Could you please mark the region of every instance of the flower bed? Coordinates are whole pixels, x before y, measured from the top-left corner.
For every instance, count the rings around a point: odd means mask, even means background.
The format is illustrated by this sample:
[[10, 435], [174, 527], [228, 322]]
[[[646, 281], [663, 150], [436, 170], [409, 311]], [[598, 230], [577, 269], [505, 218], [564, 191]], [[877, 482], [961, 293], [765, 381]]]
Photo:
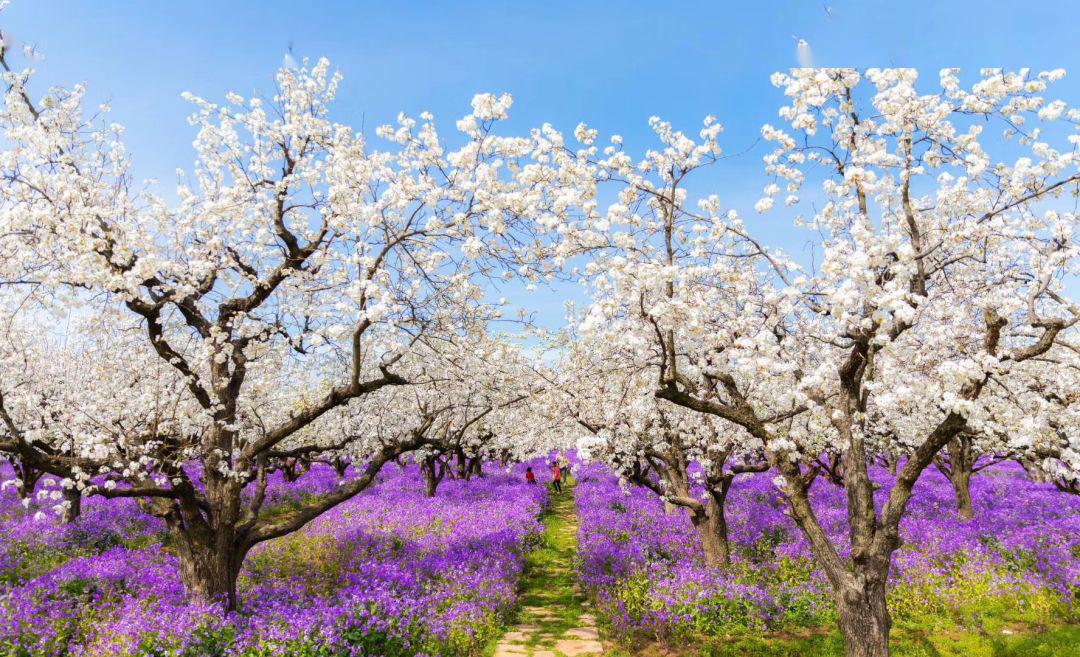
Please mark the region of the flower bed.
[[[179, 581], [177, 564], [157, 521], [142, 514], [135, 504], [86, 500], [84, 517], [71, 527], [50, 519], [34, 521], [35, 507], [23, 510], [10, 492], [4, 494], [1, 531], [6, 539], [0, 559], [0, 649], [1, 655], [319, 655], [475, 655], [498, 630], [515, 601], [515, 588], [527, 549], [543, 529], [537, 518], [547, 498], [543, 487], [522, 485], [523, 476], [495, 473], [470, 481], [444, 481], [436, 498], [425, 498], [416, 468], [389, 467], [380, 484], [336, 508], [296, 534], [260, 546], [249, 555], [240, 579], [241, 608], [227, 616], [214, 604], [188, 600]], [[277, 486], [312, 494], [335, 480], [319, 467], [292, 484], [279, 482]], [[280, 490], [275, 497], [286, 505], [290, 495]]]
[[[583, 470], [575, 495], [581, 518], [578, 571], [587, 590], [596, 599], [601, 616], [617, 634], [662, 637], [699, 634], [718, 635], [832, 625], [836, 619], [826, 580], [812, 560], [809, 547], [789, 517], [769, 473], [743, 476], [734, 483], [727, 507], [733, 558], [728, 568], [709, 568], [702, 562], [700, 543], [687, 517], [681, 512], [667, 514], [655, 494], [637, 487], [624, 488], [605, 467], [594, 463]], [[1039, 623], [1080, 618], [1080, 498], [1060, 493], [1051, 486], [1029, 482], [1019, 466], [1003, 465], [982, 473], [971, 481], [976, 516], [969, 522], [956, 517], [949, 481], [933, 470], [916, 487], [909, 517], [900, 525], [904, 546], [895, 554], [888, 600], [894, 620], [930, 623]], [[823, 525], [837, 541], [847, 535], [843, 490], [820, 479], [813, 487], [813, 501]], [[874, 472], [882, 496], [892, 482], [886, 471]]]

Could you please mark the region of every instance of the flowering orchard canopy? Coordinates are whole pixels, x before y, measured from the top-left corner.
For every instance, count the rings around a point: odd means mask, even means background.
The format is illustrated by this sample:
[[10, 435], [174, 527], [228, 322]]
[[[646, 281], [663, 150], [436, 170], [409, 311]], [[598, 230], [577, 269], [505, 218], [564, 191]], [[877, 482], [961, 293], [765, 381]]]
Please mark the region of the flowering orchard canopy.
[[[108, 107], [85, 108], [83, 87], [35, 92], [32, 73], [0, 47], [6, 89], [0, 113], [0, 300], [0, 452], [15, 455], [18, 472], [47, 471], [65, 480], [69, 509], [82, 493], [136, 498], [165, 522], [176, 543], [182, 579], [191, 593], [235, 597], [237, 576], [249, 549], [295, 530], [370, 486], [384, 464], [412, 452], [429, 474], [442, 455], [518, 457], [579, 439], [621, 471], [694, 512], [725, 561], [723, 503], [734, 475], [768, 468], [837, 596], [844, 637], [888, 636], [884, 584], [912, 487], [935, 459], [959, 487], [978, 453], [1008, 454], [1074, 488], [1080, 459], [1076, 429], [1080, 309], [1068, 296], [1080, 272], [1075, 231], [1080, 112], [1050, 95], [1061, 72], [983, 70], [971, 84], [950, 68], [929, 84], [909, 70], [800, 69], [773, 77], [784, 97], [779, 126], [764, 125], [766, 187], [754, 211], [767, 214], [779, 199], [800, 212], [810, 256], [798, 259], [767, 243], [756, 225], [701, 188], [699, 170], [723, 164], [718, 121], [708, 116], [695, 137], [656, 117], [649, 121], [660, 144], [640, 156], [582, 123], [569, 140], [549, 124], [515, 137], [498, 134], [512, 102], [508, 95], [477, 94], [452, 139], [443, 138], [429, 113], [378, 128], [373, 140], [330, 117], [340, 79], [325, 59], [279, 70], [271, 99], [229, 94], [219, 103], [191, 96], [195, 157], [170, 202], [133, 180], [120, 126], [107, 122]], [[531, 285], [558, 277], [581, 280], [594, 298], [561, 337], [554, 359], [535, 358], [499, 335], [508, 320], [489, 299], [503, 280]], [[269, 476], [290, 458], [326, 454], [353, 462], [355, 475], [276, 517], [261, 513]], [[810, 485], [823, 474], [846, 488], [850, 555], [823, 529], [809, 501]], [[867, 468], [876, 457], [898, 471], [878, 509]], [[698, 465], [713, 501], [694, 500], [689, 492], [690, 461]]]
[[[1068, 298], [1067, 286], [1079, 274], [1074, 207], [1080, 179], [1076, 129], [1080, 112], [1045, 96], [1062, 73], [986, 71], [968, 88], [947, 68], [931, 91], [923, 91], [913, 70], [800, 69], [773, 77], [788, 99], [779, 115], [788, 125], [761, 130], [775, 148], [764, 160], [771, 181], [756, 209], [765, 213], [783, 191], [792, 207], [806, 194], [813, 203], [801, 217], [813, 250], [807, 265], [753, 237], [755, 230], [713, 196], [690, 198], [691, 174], [719, 161], [718, 126], [708, 117], [697, 141], [656, 118], [652, 123], [661, 145], [638, 161], [625, 154], [619, 137], [601, 149], [598, 132], [579, 126], [578, 167], [590, 172], [592, 197], [605, 188], [618, 199], [604, 210], [596, 203], [559, 248], [588, 259], [581, 269], [591, 280], [594, 300], [577, 327], [598, 342], [622, 345], [623, 360], [651, 370], [659, 398], [737, 426], [747, 447], [761, 444], [793, 513], [838, 595], [841, 631], [851, 643], [870, 635], [877, 648], [865, 654], [885, 654], [889, 622], [883, 586], [912, 486], [942, 449], [1030, 452], [1055, 472], [1076, 465], [1076, 429], [1062, 426], [1075, 414], [1076, 394], [1058, 389], [1052, 381], [1075, 381], [1079, 307]], [[808, 501], [809, 486], [822, 472], [837, 478], [847, 488], [851, 554], [844, 556], [823, 529]], [[871, 456], [906, 457], [879, 512], [867, 470]]]
[[[86, 350], [79, 340], [137, 342], [140, 327], [147, 347], [124, 358], [165, 361], [187, 390], [170, 401], [189, 404], [186, 421], [217, 425], [256, 447], [285, 437], [274, 432], [295, 409], [281, 401], [281, 380], [301, 377], [305, 394], [321, 389], [328, 396], [312, 405], [315, 412], [328, 410], [350, 395], [349, 385], [371, 388], [396, 382], [392, 365], [431, 336], [457, 335], [497, 316], [497, 310], [483, 303], [480, 277], [504, 273], [503, 264], [533, 274], [527, 263], [539, 264], [523, 229], [554, 210], [542, 166], [516, 164], [534, 149], [534, 139], [493, 137], [491, 126], [506, 115], [510, 97], [476, 96], [472, 113], [457, 123], [466, 143], [453, 152], [443, 145], [429, 115], [420, 124], [407, 117], [377, 131], [393, 148], [384, 152], [370, 148], [363, 137], [327, 117], [339, 79], [323, 59], [309, 68], [281, 69], [273, 103], [231, 95], [222, 106], [194, 97], [197, 160], [190, 174], [181, 174], [178, 202], [172, 207], [131, 181], [120, 127], [83, 114], [82, 89], [54, 90], [38, 102], [29, 98], [30, 71], [10, 72], [3, 121], [8, 147], [4, 154], [5, 309], [41, 318], [43, 312], [74, 309], [79, 338], [65, 340], [64, 349]], [[7, 347], [17, 351], [25, 345], [16, 338]], [[163, 375], [161, 385], [176, 384]]]
[[[811, 267], [765, 245], [734, 210], [724, 211], [715, 195], [690, 199], [690, 180], [696, 171], [719, 161], [718, 125], [708, 117], [697, 142], [658, 119], [651, 121], [662, 145], [637, 162], [625, 153], [617, 136], [601, 150], [598, 132], [579, 126], [578, 168], [589, 170], [596, 195], [606, 187], [619, 198], [605, 209], [592, 202], [558, 248], [588, 257], [580, 270], [591, 278], [595, 301], [580, 322], [580, 331], [625, 345], [658, 368], [657, 381], [672, 396], [690, 395], [706, 405], [723, 400], [728, 418], [785, 427], [771, 436], [774, 452], [820, 451], [843, 443], [831, 429], [842, 383], [836, 374], [858, 344], [862, 352], [850, 365], [867, 377], [857, 423], [869, 440], [903, 449], [918, 445], [920, 436], [951, 412], [984, 436], [1009, 432], [1014, 447], [1035, 442], [1052, 429], [1032, 408], [990, 409], [1012, 384], [1027, 390], [1046, 388], [1030, 377], [1074, 359], [1076, 307], [1065, 289], [1078, 270], [1071, 201], [1078, 183], [1075, 128], [1080, 112], [1043, 96], [1062, 72], [1036, 74], [988, 70], [969, 91], [960, 85], [956, 71], [944, 70], [936, 93], [919, 95], [914, 70], [868, 70], [865, 81], [852, 70], [805, 69], [773, 78], [791, 102], [780, 110], [792, 132], [766, 125], [762, 136], [778, 145], [766, 158], [766, 172], [774, 177], [757, 209], [765, 213], [785, 185], [788, 205], [797, 206], [808, 181], [820, 181], [813, 212], [798, 221], [811, 230], [814, 250]], [[997, 138], [982, 140], [982, 134], [996, 128]]]
[[[3, 50], [6, 90], [0, 121], [4, 134], [0, 223], [3, 318], [0, 451], [17, 454], [23, 464], [63, 476], [71, 488], [112, 496], [148, 497], [193, 551], [186, 582], [234, 578], [245, 552], [256, 543], [293, 530], [369, 484], [383, 462], [424, 443], [428, 436], [380, 425], [380, 435], [349, 433], [367, 442], [353, 453], [370, 465], [364, 475], [281, 521], [260, 519], [261, 494], [240, 496], [283, 453], [316, 452], [325, 426], [384, 403], [391, 387], [428, 382], [463, 376], [487, 356], [513, 361], [510, 347], [479, 344], [500, 310], [485, 300], [487, 279], [521, 276], [538, 279], [546, 266], [533, 236], [538, 225], [553, 225], [571, 203], [549, 164], [533, 156], [544, 137], [498, 137], [492, 130], [511, 105], [510, 96], [475, 96], [471, 112], [457, 123], [459, 148], [446, 146], [428, 113], [377, 129], [381, 148], [329, 116], [339, 79], [326, 60], [278, 71], [277, 91], [270, 101], [229, 94], [222, 105], [192, 96], [196, 159], [190, 172], [179, 172], [178, 201], [170, 204], [132, 179], [119, 125], [107, 123], [107, 108], [84, 109], [82, 87], [49, 90], [41, 99], [31, 96], [32, 70], [17, 70]], [[466, 338], [474, 343], [468, 364], [452, 354]], [[403, 410], [390, 420], [408, 428], [418, 421]], [[485, 404], [507, 405], [489, 389]], [[487, 364], [488, 386], [503, 389]], [[203, 563], [231, 550], [226, 563]], [[213, 543], [232, 545], [230, 550], [209, 550]], [[369, 405], [349, 403], [372, 394]]]

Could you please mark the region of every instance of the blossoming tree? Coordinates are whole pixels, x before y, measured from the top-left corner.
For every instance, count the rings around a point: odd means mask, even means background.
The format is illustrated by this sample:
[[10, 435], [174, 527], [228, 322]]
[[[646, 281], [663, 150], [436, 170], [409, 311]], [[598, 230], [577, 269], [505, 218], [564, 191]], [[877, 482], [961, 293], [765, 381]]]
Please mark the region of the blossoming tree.
[[1022, 405], [1030, 416], [1039, 419], [1030, 424], [1027, 431], [1013, 435], [978, 435], [983, 444], [989, 440], [996, 453], [1004, 453], [1021, 463], [1035, 481], [1050, 482], [1063, 492], [1080, 495], [1080, 346], [1072, 336], [1061, 340], [1062, 347], [1053, 354], [1030, 360], [1027, 365], [1027, 376], [1011, 390], [1011, 395], [1000, 400], [1004, 407], [1000, 412], [1011, 412], [1017, 405]]
[[[892, 554], [900, 544], [899, 525], [916, 482], [938, 454], [968, 434], [1008, 436], [1015, 450], [1030, 450], [1036, 437], [1053, 431], [1052, 414], [1010, 399], [1013, 390], [1028, 388], [1033, 365], [1052, 373], [1074, 341], [1080, 309], [1068, 299], [1064, 280], [1077, 274], [1076, 216], [1071, 211], [1078, 185], [1075, 125], [1080, 114], [1044, 94], [1060, 73], [986, 71], [969, 89], [961, 85], [956, 71], [942, 70], [939, 90], [920, 94], [914, 70], [802, 70], [774, 77], [791, 103], [780, 110], [789, 128], [764, 127], [763, 136], [777, 146], [765, 159], [770, 181], [756, 210], [766, 212], [782, 192], [793, 207], [809, 192], [814, 209], [798, 221], [812, 230], [811, 262], [801, 264], [756, 240], [735, 212], [724, 213], [713, 196], [690, 203], [686, 176], [717, 158], [716, 127], [710, 119], [696, 141], [656, 119], [652, 122], [663, 145], [637, 163], [623, 153], [618, 139], [600, 151], [595, 130], [578, 128], [577, 168], [591, 170], [595, 197], [614, 184], [619, 199], [602, 212], [594, 202], [566, 249], [596, 254], [586, 266], [596, 298], [581, 328], [621, 342], [633, 362], [661, 361], [655, 384], [658, 397], [741, 428], [746, 441], [763, 446], [791, 512], [831, 584], [849, 656], [886, 656], [891, 622], [884, 595]], [[832, 471], [845, 487], [848, 534], [839, 542], [827, 534], [809, 501], [809, 486], [824, 471], [821, 454], [837, 455]], [[883, 453], [903, 456], [893, 486], [876, 493], [868, 472], [872, 458]]]
[[[471, 113], [457, 123], [464, 144], [453, 151], [444, 144], [429, 114], [378, 129], [388, 148], [374, 149], [362, 135], [328, 117], [339, 80], [325, 60], [277, 72], [277, 91], [269, 101], [229, 94], [224, 105], [193, 97], [196, 159], [192, 172], [181, 173], [175, 203], [166, 202], [132, 180], [119, 126], [83, 111], [84, 88], [54, 89], [33, 100], [31, 70], [15, 70], [5, 48], [0, 169], [5, 182], [0, 193], [0, 284], [9, 331], [3, 344], [0, 451], [66, 479], [65, 486], [108, 497], [137, 497], [165, 520], [180, 555], [182, 580], [192, 594], [236, 601], [235, 580], [246, 554], [256, 544], [291, 532], [370, 485], [381, 465], [421, 443], [407, 432], [394, 442], [359, 442], [356, 476], [285, 515], [261, 514], [264, 466], [286, 450], [304, 450], [302, 441], [329, 432], [368, 396], [409, 383], [408, 372], [432, 372], [440, 363], [423, 364], [420, 352], [451, 336], [480, 332], [497, 313], [485, 300], [478, 278], [527, 271], [528, 227], [558, 210], [548, 199], [543, 164], [526, 165], [534, 140], [494, 136], [492, 128], [512, 102], [508, 96], [479, 95]], [[59, 329], [51, 313], [70, 317], [70, 329]]]
[[712, 565], [730, 563], [730, 552], [725, 504], [733, 482], [739, 474], [768, 470], [762, 454], [739, 437], [740, 428], [678, 407], [657, 398], [654, 393], [659, 362], [656, 349], [651, 363], [642, 364], [620, 343], [604, 335], [595, 340], [595, 336], [579, 336], [568, 344], [561, 363], [543, 370], [546, 380], [547, 414], [576, 428], [578, 453], [582, 458], [601, 460], [626, 481], [647, 488], [663, 500], [669, 509], [684, 509], [700, 537], [705, 562]]
[[535, 426], [525, 408], [533, 388], [531, 371], [518, 346], [506, 338], [481, 334], [456, 337], [436, 345], [438, 357], [422, 359], [426, 368], [411, 378], [412, 385], [387, 391], [381, 413], [365, 413], [362, 418], [369, 424], [366, 433], [376, 434], [396, 429], [408, 432], [423, 444], [412, 456], [419, 465], [427, 496], [433, 497], [445, 476], [467, 480], [483, 473], [483, 462], [517, 445], [529, 443], [524, 436]]

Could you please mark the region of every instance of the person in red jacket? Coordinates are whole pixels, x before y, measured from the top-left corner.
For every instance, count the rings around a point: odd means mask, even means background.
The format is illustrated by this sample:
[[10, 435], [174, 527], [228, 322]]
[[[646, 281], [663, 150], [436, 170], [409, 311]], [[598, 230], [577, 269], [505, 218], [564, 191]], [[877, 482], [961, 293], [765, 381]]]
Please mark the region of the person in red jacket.
[[562, 488], [561, 482], [562, 476], [561, 469], [557, 461], [552, 461], [552, 483], [553, 487], [557, 492], [561, 492]]
[[531, 467], [527, 467], [526, 471], [525, 476], [527, 483], [532, 484], [536, 484], [536, 479]]

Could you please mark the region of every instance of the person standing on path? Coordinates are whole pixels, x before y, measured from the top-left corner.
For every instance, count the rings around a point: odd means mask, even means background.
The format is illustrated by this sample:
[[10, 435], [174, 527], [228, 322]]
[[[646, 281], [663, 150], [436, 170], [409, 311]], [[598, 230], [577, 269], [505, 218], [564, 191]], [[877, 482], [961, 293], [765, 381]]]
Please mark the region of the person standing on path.
[[552, 461], [552, 485], [556, 492], [562, 492], [562, 487], [561, 483], [562, 477], [561, 469], [557, 461]]

